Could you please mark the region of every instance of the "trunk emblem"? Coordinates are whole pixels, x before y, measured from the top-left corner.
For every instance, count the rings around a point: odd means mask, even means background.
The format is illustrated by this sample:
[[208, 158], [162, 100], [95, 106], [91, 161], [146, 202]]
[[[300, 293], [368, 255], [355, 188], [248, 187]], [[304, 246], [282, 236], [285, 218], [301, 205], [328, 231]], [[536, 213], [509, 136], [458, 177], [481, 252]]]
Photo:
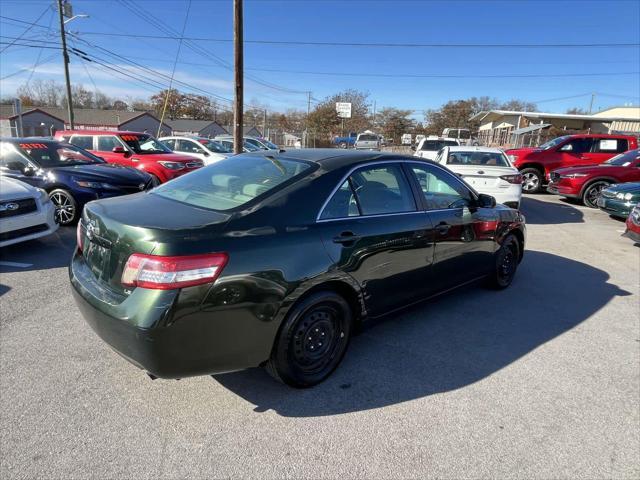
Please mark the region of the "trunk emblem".
[[140, 183], [142, 184], [138, 184], [140, 185], [138, 186], [140, 190], [143, 190], [145, 186], [145, 184], [144, 183]]
[[99, 228], [97, 224], [94, 220], [90, 220], [87, 224], [86, 228], [87, 236], [90, 240], [94, 238], [95, 236], [99, 235]]

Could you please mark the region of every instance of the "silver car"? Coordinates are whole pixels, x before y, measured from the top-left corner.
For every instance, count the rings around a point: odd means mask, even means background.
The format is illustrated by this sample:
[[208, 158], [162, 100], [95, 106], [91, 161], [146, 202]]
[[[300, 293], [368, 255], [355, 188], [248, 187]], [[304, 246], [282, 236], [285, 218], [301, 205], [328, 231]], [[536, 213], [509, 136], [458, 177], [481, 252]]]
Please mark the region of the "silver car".
[[371, 133], [362, 133], [358, 135], [354, 147], [355, 149], [360, 150], [380, 150], [380, 139], [378, 135]]

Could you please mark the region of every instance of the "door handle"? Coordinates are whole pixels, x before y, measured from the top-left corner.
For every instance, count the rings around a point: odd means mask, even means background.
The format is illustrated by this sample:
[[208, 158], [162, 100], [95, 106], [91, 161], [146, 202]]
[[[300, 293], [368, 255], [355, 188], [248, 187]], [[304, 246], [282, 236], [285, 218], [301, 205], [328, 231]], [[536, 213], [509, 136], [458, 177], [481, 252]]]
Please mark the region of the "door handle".
[[436, 226], [435, 229], [440, 235], [444, 235], [447, 234], [451, 226], [445, 223], [441, 223]]
[[360, 237], [349, 231], [345, 231], [340, 234], [340, 235], [333, 238], [333, 242], [335, 243], [342, 244], [351, 244], [360, 239]]
[[136, 158], [132, 158], [131, 161], [134, 162], [139, 162], [140, 160]]

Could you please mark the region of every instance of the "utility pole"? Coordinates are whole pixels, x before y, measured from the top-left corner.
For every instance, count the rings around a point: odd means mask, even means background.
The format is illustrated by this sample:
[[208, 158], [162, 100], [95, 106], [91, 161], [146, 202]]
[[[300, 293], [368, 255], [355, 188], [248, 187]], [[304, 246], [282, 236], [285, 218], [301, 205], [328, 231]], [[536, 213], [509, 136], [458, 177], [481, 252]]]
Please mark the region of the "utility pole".
[[591, 100], [589, 108], [589, 114], [593, 113], [592, 112], [594, 102], [595, 98], [595, 92], [591, 94]]
[[309, 131], [308, 124], [310, 112], [311, 102], [311, 91], [306, 92], [308, 96], [307, 109], [307, 115], [305, 125], [304, 145], [306, 149], [307, 148], [309, 147], [309, 141], [308, 139], [309, 135]]
[[235, 77], [234, 132], [234, 153], [238, 154], [243, 152], [243, 0], [234, 0], [234, 49]]
[[375, 131], [376, 113], [376, 100], [374, 100], [373, 107], [373, 114], [372, 125]]
[[69, 58], [67, 50], [64, 21], [64, 11], [63, 0], [58, 0], [58, 5], [60, 29], [61, 40], [63, 56], [63, 60], [65, 76], [67, 97], [67, 102], [69, 122], [70, 129], [74, 130], [74, 116], [72, 100], [71, 86], [69, 72]]
[[266, 131], [267, 117], [267, 111], [268, 110], [264, 109], [263, 114], [263, 131], [262, 133], [264, 138], [265, 138], [269, 139]]

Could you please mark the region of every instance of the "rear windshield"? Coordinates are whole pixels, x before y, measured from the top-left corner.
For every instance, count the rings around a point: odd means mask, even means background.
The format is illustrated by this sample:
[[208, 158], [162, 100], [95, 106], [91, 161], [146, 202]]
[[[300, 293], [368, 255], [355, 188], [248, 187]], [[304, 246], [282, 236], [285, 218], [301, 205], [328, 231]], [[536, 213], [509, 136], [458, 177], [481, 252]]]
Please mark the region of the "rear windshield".
[[503, 154], [496, 152], [486, 152], [470, 151], [466, 152], [462, 151], [449, 152], [447, 164], [452, 165], [481, 165], [506, 167], [511, 166]]
[[229, 210], [243, 205], [258, 196], [266, 193], [275, 187], [306, 171], [310, 168], [310, 164], [304, 162], [287, 159], [271, 159], [261, 156], [248, 156], [238, 155], [215, 163], [211, 165], [175, 179], [153, 189], [150, 193], [199, 207], [222, 211]]
[[628, 166], [633, 162], [640, 159], [640, 149], [634, 149], [636, 150], [631, 150], [627, 152], [616, 156], [610, 159], [605, 162], [607, 164], [619, 166]]
[[[104, 161], [88, 152], [73, 145], [65, 144], [54, 142], [41, 143], [36, 141], [26, 141], [18, 144], [3, 142], [0, 151], [0, 165], [13, 170], [23, 170], [27, 164], [20, 159], [20, 155], [25, 156], [40, 168], [50, 168], [104, 163]], [[23, 165], [20, 166], [21, 161]]]
[[378, 139], [378, 137], [374, 135], [370, 135], [366, 134], [367, 135], [361, 135], [358, 137], [358, 141], [377, 141]]
[[438, 151], [442, 148], [446, 146], [458, 146], [457, 142], [450, 140], [427, 140], [422, 144], [421, 150], [432, 151]]
[[173, 153], [165, 145], [149, 135], [145, 134], [123, 134], [119, 137], [137, 154], [154, 154]]

